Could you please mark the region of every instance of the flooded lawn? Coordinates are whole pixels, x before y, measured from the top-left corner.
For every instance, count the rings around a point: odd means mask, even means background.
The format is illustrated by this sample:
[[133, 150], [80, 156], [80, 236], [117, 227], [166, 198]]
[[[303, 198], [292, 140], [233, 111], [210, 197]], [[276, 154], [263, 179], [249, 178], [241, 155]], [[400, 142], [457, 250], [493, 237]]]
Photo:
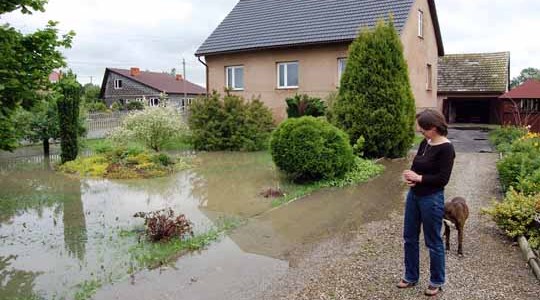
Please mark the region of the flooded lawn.
[[[314, 243], [328, 235], [354, 230], [366, 222], [384, 217], [401, 205], [403, 187], [399, 182], [399, 173], [408, 165], [406, 161], [386, 162], [387, 170], [382, 176], [366, 184], [338, 190], [324, 190], [278, 209], [272, 209], [271, 200], [259, 195], [264, 189], [277, 186], [280, 180], [268, 153], [204, 153], [196, 155], [197, 167], [165, 178], [124, 181], [76, 179], [37, 167], [11, 168], [0, 172], [0, 299], [83, 299], [97, 291], [96, 299], [244, 299], [242, 294], [264, 289], [266, 285], [289, 269], [286, 255], [290, 250], [305, 243]], [[244, 225], [203, 251], [186, 255], [170, 267], [132, 273], [140, 268], [130, 255], [130, 249], [137, 244], [137, 237], [123, 233], [141, 226], [144, 220], [133, 218], [133, 213], [161, 209], [168, 207], [185, 214], [194, 224], [195, 232], [203, 232], [214, 226], [222, 217], [233, 217], [247, 220]]]

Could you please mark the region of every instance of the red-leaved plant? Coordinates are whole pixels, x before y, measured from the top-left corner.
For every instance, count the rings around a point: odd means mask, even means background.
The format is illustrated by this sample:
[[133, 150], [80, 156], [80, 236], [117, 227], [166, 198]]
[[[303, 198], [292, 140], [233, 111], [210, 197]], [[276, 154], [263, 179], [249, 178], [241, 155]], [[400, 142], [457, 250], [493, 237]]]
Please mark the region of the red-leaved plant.
[[192, 223], [188, 220], [184, 214], [176, 216], [171, 208], [165, 209], [149, 212], [138, 212], [133, 216], [136, 217], [144, 218], [146, 227], [145, 232], [148, 239], [153, 242], [168, 241], [172, 238], [176, 237], [181, 239], [188, 236], [193, 236]]

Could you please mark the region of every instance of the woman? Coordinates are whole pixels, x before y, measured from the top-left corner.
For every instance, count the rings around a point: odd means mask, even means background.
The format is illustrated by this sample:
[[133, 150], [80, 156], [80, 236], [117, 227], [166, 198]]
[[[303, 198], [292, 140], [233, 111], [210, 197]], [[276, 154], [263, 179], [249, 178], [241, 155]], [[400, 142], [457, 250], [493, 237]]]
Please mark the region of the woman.
[[406, 201], [404, 227], [404, 251], [405, 275], [397, 285], [398, 288], [408, 288], [416, 285], [419, 279], [419, 235], [422, 224], [425, 242], [430, 254], [430, 283], [424, 294], [434, 296], [440, 292], [445, 281], [445, 251], [441, 235], [441, 231], [444, 213], [444, 188], [449, 181], [454, 162], [455, 154], [453, 146], [447, 138], [448, 130], [444, 117], [437, 111], [427, 109], [416, 116], [418, 128], [425, 138], [420, 145], [412, 164], [411, 170], [403, 171], [403, 177], [407, 185], [411, 187], [408, 193]]

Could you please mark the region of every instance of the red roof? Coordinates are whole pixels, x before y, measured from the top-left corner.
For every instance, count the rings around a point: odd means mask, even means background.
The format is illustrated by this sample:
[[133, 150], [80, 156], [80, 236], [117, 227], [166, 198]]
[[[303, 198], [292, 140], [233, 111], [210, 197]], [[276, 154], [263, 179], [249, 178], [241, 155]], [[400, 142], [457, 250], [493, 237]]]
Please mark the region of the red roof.
[[49, 81], [54, 83], [55, 82], [59, 81], [61, 75], [60, 72], [54, 71], [52, 71], [49, 75]]
[[180, 94], [184, 93], [184, 80], [185, 82], [185, 93], [190, 94], [205, 94], [207, 89], [183, 79], [179, 78], [167, 73], [149, 72], [141, 71], [140, 70], [136, 76], [131, 76], [131, 70], [107, 68], [108, 70], [143, 84], [160, 91], [169, 94]]
[[524, 83], [501, 96], [498, 98], [513, 99], [540, 99], [540, 80], [534, 79], [530, 79]]

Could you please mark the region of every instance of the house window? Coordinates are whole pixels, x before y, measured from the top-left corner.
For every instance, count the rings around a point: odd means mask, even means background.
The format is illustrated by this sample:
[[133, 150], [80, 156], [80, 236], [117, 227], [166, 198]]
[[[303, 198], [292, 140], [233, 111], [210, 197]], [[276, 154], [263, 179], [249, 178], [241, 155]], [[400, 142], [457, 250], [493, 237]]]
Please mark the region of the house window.
[[159, 100], [160, 102], [159, 98], [157, 98], [153, 97], [155, 98], [150, 98], [149, 101], [149, 106], [155, 107], [153, 106], [159, 106]]
[[339, 58], [338, 61], [338, 85], [341, 80], [341, 78], [345, 70], [346, 65], [347, 61], [347, 58]]
[[424, 14], [422, 10], [418, 10], [418, 37], [423, 38], [423, 30], [424, 32], [423, 23], [423, 16]]
[[277, 63], [278, 73], [278, 79], [277, 77], [278, 84], [278, 88], [298, 88], [299, 76], [299, 66], [298, 62], [288, 62], [284, 63]]
[[522, 99], [520, 105], [520, 110], [524, 112], [539, 112], [540, 110], [540, 100], [538, 99]]
[[122, 89], [122, 80], [120, 79], [115, 79], [114, 82], [114, 89]]
[[226, 67], [226, 87], [232, 90], [243, 90], [244, 88], [244, 67], [242, 66], [228, 66], [230, 67]]
[[426, 89], [428, 90], [432, 90], [433, 75], [432, 72], [432, 66], [431, 64], [427, 64], [427, 68], [426, 83]]

